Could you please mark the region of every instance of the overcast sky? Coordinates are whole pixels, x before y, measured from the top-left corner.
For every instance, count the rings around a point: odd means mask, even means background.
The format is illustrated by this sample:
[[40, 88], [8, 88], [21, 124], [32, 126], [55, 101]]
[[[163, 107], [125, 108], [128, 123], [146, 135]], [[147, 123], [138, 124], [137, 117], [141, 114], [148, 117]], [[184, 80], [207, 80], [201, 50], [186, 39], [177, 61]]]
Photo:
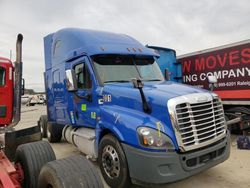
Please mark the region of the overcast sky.
[[127, 34], [137, 39], [143, 44], [156, 45], [175, 49], [178, 55], [239, 41], [243, 40], [250, 39], [250, 0], [0, 0], [0, 56], [5, 57], [10, 57], [10, 50], [12, 50], [12, 60], [15, 60], [15, 49], [16, 35], [21, 32], [24, 36], [23, 47], [24, 77], [26, 82], [26, 88], [31, 88], [37, 91], [42, 91], [44, 87], [42, 74], [44, 70], [43, 37], [50, 33], [66, 27], [78, 27], [99, 30], [109, 31]]

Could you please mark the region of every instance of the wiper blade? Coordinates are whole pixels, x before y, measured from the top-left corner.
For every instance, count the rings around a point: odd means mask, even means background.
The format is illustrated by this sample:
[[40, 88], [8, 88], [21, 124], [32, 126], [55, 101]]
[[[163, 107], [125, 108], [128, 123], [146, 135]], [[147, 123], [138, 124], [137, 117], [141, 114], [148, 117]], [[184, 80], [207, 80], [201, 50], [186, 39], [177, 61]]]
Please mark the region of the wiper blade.
[[164, 81], [160, 79], [150, 79], [148, 80], [142, 80], [145, 81]]
[[112, 83], [116, 82], [120, 83], [131, 82], [127, 80], [109, 80], [104, 82], [105, 83]]

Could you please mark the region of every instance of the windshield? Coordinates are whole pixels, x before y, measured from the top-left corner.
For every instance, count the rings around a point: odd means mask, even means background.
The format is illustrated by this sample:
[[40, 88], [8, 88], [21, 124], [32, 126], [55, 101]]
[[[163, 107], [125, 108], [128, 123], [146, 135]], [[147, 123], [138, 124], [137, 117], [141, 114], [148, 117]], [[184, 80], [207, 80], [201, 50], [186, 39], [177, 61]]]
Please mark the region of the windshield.
[[0, 67], [0, 86], [4, 86], [5, 84], [5, 69], [2, 67]]
[[92, 57], [94, 64], [95, 69], [102, 83], [121, 82], [129, 82], [134, 78], [140, 78], [144, 81], [163, 81], [164, 79], [160, 70], [158, 66], [153, 57], [138, 57], [132, 56], [112, 55], [108, 55], [102, 56], [104, 55], [100, 56], [96, 56]]

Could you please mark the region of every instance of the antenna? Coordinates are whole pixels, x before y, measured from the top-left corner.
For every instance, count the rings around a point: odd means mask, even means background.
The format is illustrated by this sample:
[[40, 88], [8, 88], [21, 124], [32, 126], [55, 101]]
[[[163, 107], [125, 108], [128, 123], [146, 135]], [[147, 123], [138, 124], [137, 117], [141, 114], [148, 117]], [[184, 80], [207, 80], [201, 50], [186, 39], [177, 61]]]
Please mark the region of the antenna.
[[12, 61], [12, 50], [10, 50], [10, 61]]

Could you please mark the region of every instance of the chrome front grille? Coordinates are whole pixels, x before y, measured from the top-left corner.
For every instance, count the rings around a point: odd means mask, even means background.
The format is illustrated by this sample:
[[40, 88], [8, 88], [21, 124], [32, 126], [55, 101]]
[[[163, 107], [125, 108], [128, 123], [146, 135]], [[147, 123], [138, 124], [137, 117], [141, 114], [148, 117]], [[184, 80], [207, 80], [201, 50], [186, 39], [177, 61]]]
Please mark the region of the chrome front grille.
[[210, 94], [210, 98], [207, 94], [202, 95], [207, 99], [203, 102], [197, 102], [200, 94], [192, 94], [194, 95], [189, 95], [182, 98], [181, 96], [179, 99], [172, 100], [169, 106], [172, 111], [175, 115], [175, 121], [172, 120], [175, 126], [175, 130], [177, 138], [178, 143], [185, 151], [201, 147], [209, 144], [216, 141], [221, 138], [225, 136], [226, 130], [224, 114], [223, 107], [218, 97], [212, 97]]

